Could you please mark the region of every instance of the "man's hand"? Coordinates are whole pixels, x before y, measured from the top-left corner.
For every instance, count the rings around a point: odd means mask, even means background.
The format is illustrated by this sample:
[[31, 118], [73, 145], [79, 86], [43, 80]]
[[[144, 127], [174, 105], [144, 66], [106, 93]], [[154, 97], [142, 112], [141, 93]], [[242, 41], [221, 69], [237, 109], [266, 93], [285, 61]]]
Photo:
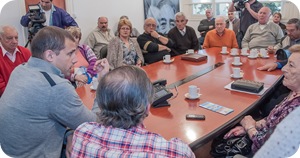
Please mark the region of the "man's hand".
[[105, 74], [109, 72], [109, 64], [106, 58], [102, 59], [101, 59], [97, 61], [96, 62], [93, 69], [98, 73], [98, 80], [104, 76]]
[[152, 31], [151, 34], [152, 37], [157, 38], [158, 38], [159, 34], [155, 31]]
[[232, 129], [227, 133], [225, 134], [223, 138], [226, 139], [230, 138], [234, 136], [241, 136], [246, 134], [246, 133], [245, 129], [241, 126], [236, 126], [236, 127]]
[[247, 2], [245, 4], [245, 8], [249, 11], [250, 8], [251, 10], [249, 2]]
[[276, 69], [277, 67], [277, 63], [269, 63], [265, 65], [257, 68], [258, 70], [265, 71], [272, 71]]
[[209, 29], [213, 29], [213, 25], [211, 25], [210, 24]]
[[75, 81], [82, 82], [83, 83], [87, 83], [88, 79], [86, 75], [82, 74], [83, 75], [76, 75], [75, 77]]
[[267, 51], [270, 53], [275, 53], [275, 51], [274, 46], [268, 46]]
[[136, 66], [141, 67], [142, 65], [142, 61], [139, 59], [136, 64]]

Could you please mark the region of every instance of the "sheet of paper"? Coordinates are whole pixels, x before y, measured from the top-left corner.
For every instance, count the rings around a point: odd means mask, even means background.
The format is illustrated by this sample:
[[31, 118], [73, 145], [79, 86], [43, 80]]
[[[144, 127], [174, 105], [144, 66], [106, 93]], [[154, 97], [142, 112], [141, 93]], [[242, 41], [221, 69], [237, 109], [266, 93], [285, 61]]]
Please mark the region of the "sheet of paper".
[[212, 103], [213, 102], [206, 102], [204, 103], [199, 105], [199, 106], [212, 111], [225, 115], [226, 115], [234, 111], [234, 110], [220, 105]]

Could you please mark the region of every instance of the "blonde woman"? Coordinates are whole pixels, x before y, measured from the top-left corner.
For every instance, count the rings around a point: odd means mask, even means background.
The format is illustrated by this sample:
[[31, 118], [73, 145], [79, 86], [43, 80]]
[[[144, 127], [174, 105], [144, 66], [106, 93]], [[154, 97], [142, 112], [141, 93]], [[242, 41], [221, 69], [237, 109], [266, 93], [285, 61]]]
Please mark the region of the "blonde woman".
[[140, 48], [135, 38], [130, 38], [130, 35], [132, 31], [132, 25], [130, 21], [126, 19], [122, 19], [119, 21], [118, 28], [118, 33], [119, 35], [112, 40], [108, 45], [108, 48], [107, 59], [112, 69], [125, 65], [133, 65], [140, 66], [144, 63], [144, 59]]

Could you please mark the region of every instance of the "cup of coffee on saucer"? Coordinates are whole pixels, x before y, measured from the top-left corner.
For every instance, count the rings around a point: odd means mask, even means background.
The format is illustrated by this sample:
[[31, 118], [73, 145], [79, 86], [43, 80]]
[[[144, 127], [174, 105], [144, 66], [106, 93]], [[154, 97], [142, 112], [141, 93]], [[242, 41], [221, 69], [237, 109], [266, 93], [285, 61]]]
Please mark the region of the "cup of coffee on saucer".
[[234, 78], [242, 78], [243, 77], [243, 73], [242, 73], [240, 68], [233, 68], [233, 74], [231, 74], [231, 77]]
[[247, 57], [252, 58], [257, 58], [257, 56], [258, 54], [256, 49], [251, 49], [250, 51], [250, 55]]
[[260, 57], [264, 58], [268, 58], [269, 57], [267, 53], [267, 50], [262, 48], [260, 50]]
[[250, 55], [248, 53], [248, 48], [242, 48], [241, 53], [241, 55], [246, 56]]
[[228, 52], [227, 53], [227, 48], [228, 47], [224, 46], [222, 48], [221, 54], [227, 54]]
[[186, 54], [190, 54], [196, 52], [192, 49], [188, 49], [186, 52]]
[[231, 50], [231, 54], [229, 54], [233, 56], [238, 55], [238, 49], [236, 48], [232, 48]]
[[166, 55], [164, 56], [163, 57], [163, 62], [166, 63], [170, 63], [174, 61], [172, 60], [170, 55]]
[[188, 93], [185, 94], [185, 97], [189, 99], [198, 99], [199, 98], [201, 94], [200, 93], [200, 88], [198, 88], [198, 87], [194, 85], [190, 85], [188, 91], [189, 89]]
[[243, 64], [240, 62], [240, 57], [234, 57], [234, 60], [232, 64], [236, 66], [239, 66]]

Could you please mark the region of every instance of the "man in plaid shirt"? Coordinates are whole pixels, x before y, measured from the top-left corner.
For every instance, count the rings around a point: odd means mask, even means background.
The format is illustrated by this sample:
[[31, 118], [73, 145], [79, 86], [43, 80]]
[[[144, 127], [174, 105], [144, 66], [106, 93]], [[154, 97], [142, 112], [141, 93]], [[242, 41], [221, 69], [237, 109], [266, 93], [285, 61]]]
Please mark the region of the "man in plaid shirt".
[[98, 115], [98, 122], [85, 123], [79, 126], [74, 133], [73, 142], [73, 147], [71, 157], [155, 157], [183, 157], [192, 158], [196, 157], [187, 144], [176, 138], [174, 138], [169, 141], [165, 140], [162, 136], [148, 131], [143, 125], [143, 121], [148, 115], [150, 106], [153, 100], [154, 90], [152, 84], [144, 71], [138, 67], [132, 66], [122, 66], [111, 71], [100, 80], [97, 92], [96, 100], [101, 111]]

